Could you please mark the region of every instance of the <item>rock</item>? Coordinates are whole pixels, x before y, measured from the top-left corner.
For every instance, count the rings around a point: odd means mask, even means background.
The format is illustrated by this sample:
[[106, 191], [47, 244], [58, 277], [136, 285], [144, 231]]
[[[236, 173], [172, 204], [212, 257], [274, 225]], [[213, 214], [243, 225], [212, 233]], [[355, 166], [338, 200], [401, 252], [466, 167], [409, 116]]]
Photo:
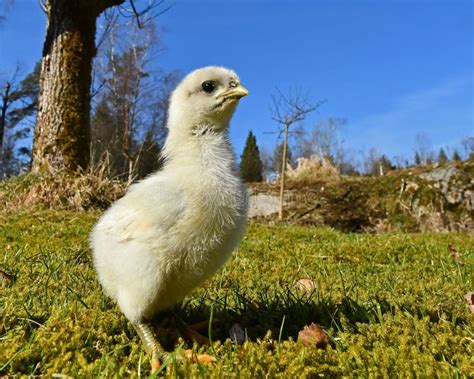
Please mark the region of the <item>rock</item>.
[[249, 217], [263, 216], [267, 216], [274, 213], [277, 213], [279, 209], [279, 197], [275, 195], [271, 195], [259, 193], [260, 194], [251, 194], [249, 200]]
[[449, 182], [452, 176], [456, 174], [457, 173], [457, 169], [452, 166], [448, 166], [450, 167], [438, 168], [433, 170], [429, 172], [421, 174], [419, 176], [424, 179], [432, 181], [440, 181]]

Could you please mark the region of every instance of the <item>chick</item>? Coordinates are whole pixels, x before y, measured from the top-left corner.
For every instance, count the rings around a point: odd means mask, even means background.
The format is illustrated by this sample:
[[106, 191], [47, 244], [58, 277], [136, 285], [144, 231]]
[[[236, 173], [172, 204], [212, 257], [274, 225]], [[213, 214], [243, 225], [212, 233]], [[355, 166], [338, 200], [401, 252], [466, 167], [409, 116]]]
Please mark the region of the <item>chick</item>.
[[199, 69], [189, 74], [177, 87], [171, 96], [167, 126], [168, 134], [163, 150], [165, 161], [163, 169], [140, 182], [131, 186], [124, 197], [115, 202], [101, 217], [91, 233], [91, 246], [93, 250], [94, 263], [100, 283], [108, 295], [115, 300], [123, 313], [136, 329], [151, 356], [153, 369], [157, 369], [165, 353], [155, 337], [148, 323], [157, 312], [169, 308], [178, 303], [191, 291], [214, 273], [225, 263], [240, 240], [244, 230], [247, 214], [247, 192], [239, 175], [228, 133], [230, 121], [240, 98], [249, 94], [234, 71], [221, 67], [212, 66]]

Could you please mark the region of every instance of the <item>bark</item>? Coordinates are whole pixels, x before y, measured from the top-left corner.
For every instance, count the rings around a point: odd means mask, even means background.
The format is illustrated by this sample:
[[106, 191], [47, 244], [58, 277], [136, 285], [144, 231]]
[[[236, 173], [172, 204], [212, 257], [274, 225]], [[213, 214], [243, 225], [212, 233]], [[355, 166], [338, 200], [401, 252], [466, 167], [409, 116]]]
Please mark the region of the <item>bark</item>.
[[88, 163], [90, 139], [90, 94], [92, 61], [96, 51], [95, 46], [96, 19], [101, 12], [109, 7], [123, 3], [125, 0], [48, 0], [46, 6], [48, 17], [46, 36], [44, 44], [37, 120], [34, 138], [32, 170], [36, 172], [45, 172], [74, 171], [79, 167], [86, 167]]
[[10, 100], [10, 95], [11, 85], [8, 81], [5, 86], [5, 89], [3, 94], [2, 95], [2, 103], [0, 115], [0, 152], [3, 153], [3, 145], [5, 133], [6, 125], [6, 121], [8, 105]]

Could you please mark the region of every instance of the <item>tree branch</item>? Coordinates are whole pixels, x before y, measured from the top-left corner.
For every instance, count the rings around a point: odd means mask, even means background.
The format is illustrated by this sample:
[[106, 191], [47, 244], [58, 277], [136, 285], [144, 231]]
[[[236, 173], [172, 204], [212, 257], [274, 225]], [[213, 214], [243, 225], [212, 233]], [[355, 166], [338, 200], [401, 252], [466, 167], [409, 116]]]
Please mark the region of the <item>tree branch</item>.
[[48, 14], [48, 13], [45, 2], [42, 0], [38, 0], [38, 3], [42, 11], [46, 14]]

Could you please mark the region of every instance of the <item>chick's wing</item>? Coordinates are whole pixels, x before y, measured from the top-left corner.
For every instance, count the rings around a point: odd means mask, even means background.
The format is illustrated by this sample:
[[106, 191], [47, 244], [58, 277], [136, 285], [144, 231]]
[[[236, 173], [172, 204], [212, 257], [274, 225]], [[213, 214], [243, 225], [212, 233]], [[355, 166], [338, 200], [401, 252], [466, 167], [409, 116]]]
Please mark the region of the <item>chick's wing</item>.
[[180, 191], [170, 187], [163, 183], [158, 183], [158, 186], [152, 188], [143, 182], [131, 188], [123, 198], [119, 200], [106, 212], [98, 223], [97, 228], [114, 239], [117, 242], [123, 242], [138, 239], [156, 238], [157, 235], [161, 235], [167, 233], [170, 229], [180, 218], [184, 212], [185, 206]]

